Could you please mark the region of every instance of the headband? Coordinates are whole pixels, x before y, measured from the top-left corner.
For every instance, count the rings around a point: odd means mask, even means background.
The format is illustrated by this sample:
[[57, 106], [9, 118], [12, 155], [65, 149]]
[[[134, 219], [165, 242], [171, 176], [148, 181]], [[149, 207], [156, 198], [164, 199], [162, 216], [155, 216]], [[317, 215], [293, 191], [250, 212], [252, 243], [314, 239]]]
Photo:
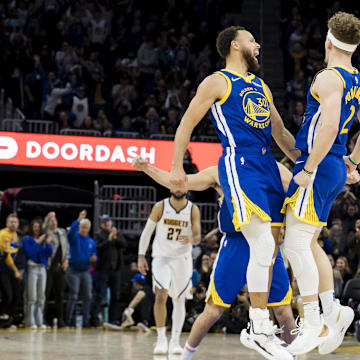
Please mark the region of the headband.
[[327, 34], [327, 38], [331, 41], [334, 46], [340, 49], [351, 53], [355, 51], [358, 45], [359, 44], [349, 44], [341, 41], [335, 38], [335, 36], [331, 33], [330, 28]]

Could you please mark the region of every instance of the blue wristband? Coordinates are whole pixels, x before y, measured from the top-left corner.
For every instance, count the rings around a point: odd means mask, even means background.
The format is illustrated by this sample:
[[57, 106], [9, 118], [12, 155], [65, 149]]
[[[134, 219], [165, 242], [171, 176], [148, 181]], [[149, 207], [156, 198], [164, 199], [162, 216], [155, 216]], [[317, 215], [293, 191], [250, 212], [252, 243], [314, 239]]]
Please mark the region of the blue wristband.
[[351, 163], [356, 166], [360, 165], [358, 164], [360, 163], [357, 163], [352, 159], [350, 155], [349, 154], [348, 158]]

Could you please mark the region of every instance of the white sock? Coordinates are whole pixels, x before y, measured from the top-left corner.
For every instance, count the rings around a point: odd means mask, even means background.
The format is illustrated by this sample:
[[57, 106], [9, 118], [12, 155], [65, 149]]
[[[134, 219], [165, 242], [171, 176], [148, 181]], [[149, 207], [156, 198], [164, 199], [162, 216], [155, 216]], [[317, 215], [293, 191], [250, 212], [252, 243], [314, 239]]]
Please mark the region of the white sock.
[[157, 327], [157, 335], [159, 339], [162, 339], [166, 337], [166, 327]]
[[134, 312], [134, 309], [130, 307], [127, 308], [131, 316]]
[[253, 331], [256, 335], [256, 333], [261, 333], [265, 331], [263, 328], [264, 324], [266, 327], [266, 323], [264, 323], [264, 319], [266, 321], [270, 321], [270, 315], [268, 309], [263, 309], [250, 307], [249, 312], [249, 317], [252, 323], [253, 327]]
[[197, 348], [198, 347], [193, 347], [188, 344], [188, 342], [187, 341], [184, 347], [182, 356], [181, 360], [191, 360], [193, 357]]
[[303, 306], [304, 308], [304, 320], [308, 323], [312, 324], [313, 325], [320, 325], [321, 323], [320, 313], [319, 302], [317, 301], [313, 301], [311, 302], [304, 302]]
[[333, 305], [335, 299], [335, 295], [334, 290], [329, 290], [318, 294], [320, 298], [323, 310], [324, 316], [326, 316], [330, 315], [332, 311]]
[[186, 314], [185, 303], [185, 297], [180, 297], [182, 298], [178, 298], [172, 299], [173, 305], [172, 320], [171, 341], [176, 342], [178, 343], [180, 338], [181, 333], [185, 319]]

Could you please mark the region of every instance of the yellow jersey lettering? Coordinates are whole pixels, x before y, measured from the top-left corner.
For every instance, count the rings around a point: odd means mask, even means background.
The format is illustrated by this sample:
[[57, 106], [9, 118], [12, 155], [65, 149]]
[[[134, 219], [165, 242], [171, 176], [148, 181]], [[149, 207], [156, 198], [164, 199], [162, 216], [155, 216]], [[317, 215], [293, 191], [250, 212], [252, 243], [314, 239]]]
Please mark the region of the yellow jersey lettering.
[[243, 96], [245, 92], [249, 91], [254, 90], [253, 87], [249, 87], [245, 88], [241, 91], [239, 95], [242, 97]]
[[167, 225], [182, 227], [187, 227], [188, 225], [188, 221], [177, 220], [173, 219], [167, 219], [165, 217], [164, 221], [164, 224]]
[[355, 98], [357, 99], [359, 104], [360, 104], [360, 88], [358, 86], [354, 86], [346, 93], [345, 98], [345, 102], [346, 104], [350, 101]]
[[245, 123], [246, 123], [251, 126], [258, 129], [263, 129], [267, 128], [270, 124], [270, 120], [264, 121], [266, 122], [261, 123], [254, 121], [247, 117], [244, 118]]
[[258, 104], [261, 107], [266, 107], [264, 108], [268, 107], [268, 100], [265, 98], [257, 98]]
[[358, 101], [359, 105], [360, 103], [360, 88], [358, 88], [355, 96]]

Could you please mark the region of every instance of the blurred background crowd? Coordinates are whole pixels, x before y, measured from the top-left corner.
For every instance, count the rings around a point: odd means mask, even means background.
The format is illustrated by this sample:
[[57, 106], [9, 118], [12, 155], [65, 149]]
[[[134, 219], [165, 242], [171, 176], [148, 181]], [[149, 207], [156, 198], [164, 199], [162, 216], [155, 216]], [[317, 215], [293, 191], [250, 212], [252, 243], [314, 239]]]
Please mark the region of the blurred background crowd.
[[[141, 138], [159, 134], [173, 136], [179, 122], [200, 83], [207, 75], [223, 66], [223, 62], [216, 53], [215, 40], [218, 30], [237, 23], [243, 1], [238, 1], [235, 8], [230, 2], [210, 0], [158, 0], [156, 8], [151, 2], [139, 0], [78, 0], [4, 0], [0, 4], [0, 86], [27, 118], [53, 121], [62, 129], [98, 130], [101, 134], [120, 132]], [[0, 231], [0, 327], [25, 326], [43, 328], [48, 325], [67, 326], [99, 326], [104, 320], [119, 325], [122, 321], [141, 323], [145, 331], [153, 322], [151, 308], [153, 297], [151, 289], [151, 275], [145, 278], [137, 272], [137, 241], [112, 226], [111, 213], [99, 218], [100, 228], [93, 229], [84, 212], [80, 213], [74, 223], [58, 226], [55, 211], [32, 219], [20, 219], [13, 213], [6, 218], [6, 228]], [[279, 104], [286, 125], [294, 135], [301, 125], [306, 102], [306, 95], [314, 74], [323, 67], [326, 20], [337, 11], [344, 10], [359, 14], [356, 4], [350, 1], [298, 0], [282, 0], [279, 19], [280, 43], [284, 67], [283, 95]], [[353, 301], [356, 308], [357, 300], [343, 297], [346, 282], [354, 278], [360, 278], [360, 184], [345, 187], [333, 206], [328, 226], [323, 229], [319, 241], [332, 262], [337, 296], [344, 302]], [[205, 295], [218, 247], [220, 235], [214, 223], [214, 231], [204, 235], [200, 245], [194, 248], [193, 300], [188, 301], [185, 330], [189, 330], [193, 322], [203, 309]], [[214, 331], [239, 332], [247, 323], [248, 298], [245, 288], [231, 308], [216, 326]], [[215, 136], [213, 127], [207, 118], [196, 129], [195, 136]], [[357, 122], [350, 130], [348, 147], [351, 151], [360, 129]], [[138, 301], [133, 316], [121, 315], [135, 297]], [[353, 56], [354, 67], [360, 66], [360, 49]], [[300, 311], [294, 283], [294, 311]], [[79, 236], [87, 241], [87, 247], [78, 247]], [[291, 166], [285, 157], [282, 163]]]

